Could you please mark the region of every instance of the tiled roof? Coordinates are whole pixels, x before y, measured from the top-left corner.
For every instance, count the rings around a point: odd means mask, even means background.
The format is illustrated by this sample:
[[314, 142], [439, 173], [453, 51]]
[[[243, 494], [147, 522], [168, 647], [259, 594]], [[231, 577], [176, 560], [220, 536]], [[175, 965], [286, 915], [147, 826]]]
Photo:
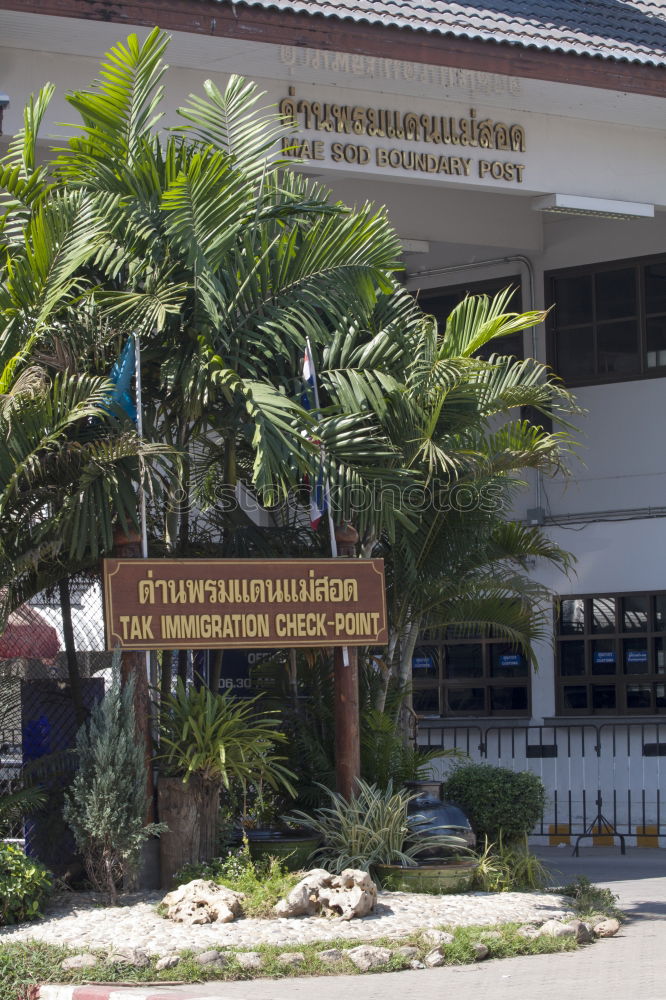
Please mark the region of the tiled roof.
[[251, 6], [292, 12], [322, 15], [331, 18], [418, 30], [439, 34], [486, 41], [502, 42], [526, 47], [662, 66], [666, 66], [666, 0], [489, 0], [474, 2], [447, 2], [443, 0], [236, 0]]

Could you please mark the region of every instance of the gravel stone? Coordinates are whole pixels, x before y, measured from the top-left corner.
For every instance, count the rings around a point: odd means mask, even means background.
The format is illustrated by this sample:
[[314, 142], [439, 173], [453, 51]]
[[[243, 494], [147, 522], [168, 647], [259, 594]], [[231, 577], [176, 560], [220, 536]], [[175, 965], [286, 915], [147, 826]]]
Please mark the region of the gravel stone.
[[107, 957], [106, 961], [110, 964], [121, 964], [139, 968], [144, 968], [150, 964], [150, 959], [146, 952], [142, 950], [129, 947], [124, 948], [120, 947], [116, 947]]
[[610, 937], [616, 935], [620, 928], [620, 924], [618, 920], [614, 918], [608, 918], [594, 924], [594, 933], [600, 937]]
[[156, 970], [159, 971], [172, 968], [179, 964], [180, 958], [176, 954], [163, 957], [156, 962]]
[[454, 939], [454, 935], [448, 932], [435, 929], [429, 929], [423, 932], [423, 937], [429, 942], [434, 945], [449, 944], [453, 943]]
[[258, 970], [262, 968], [264, 964], [263, 956], [259, 953], [250, 951], [237, 953], [235, 956], [236, 961], [246, 970]]
[[337, 938], [359, 944], [378, 937], [399, 939], [419, 933], [436, 932], [437, 939], [427, 938], [433, 948], [446, 943], [437, 927], [442, 925], [457, 926], [484, 925], [488, 927], [507, 922], [527, 925], [542, 923], [552, 917], [565, 922], [575, 918], [568, 901], [550, 893], [448, 894], [440, 896], [380, 891], [375, 909], [370, 916], [347, 922], [319, 917], [294, 920], [271, 918], [240, 918], [232, 923], [189, 925], [164, 919], [155, 911], [165, 892], [144, 892], [123, 896], [118, 907], [106, 907], [97, 893], [71, 893], [53, 898], [48, 905], [44, 919], [36, 923], [0, 927], [0, 944], [37, 941], [70, 947], [80, 953], [96, 950], [117, 953], [133, 946], [158, 959], [188, 949], [197, 952], [224, 948], [253, 949], [259, 944], [270, 944], [291, 949], [310, 943], [325, 945]]
[[419, 953], [419, 949], [413, 946], [401, 946], [394, 951], [395, 955], [409, 959], [415, 959]]
[[412, 960], [409, 964], [410, 969], [416, 970], [417, 969], [422, 969], [427, 968], [422, 961], [416, 960]]
[[549, 935], [557, 938], [561, 938], [569, 936], [576, 936], [576, 930], [569, 924], [565, 924], [556, 920], [548, 920], [539, 928], [538, 936], [544, 936]]
[[575, 932], [577, 943], [582, 944], [591, 943], [594, 939], [594, 934], [590, 925], [581, 920], [578, 919], [570, 921], [567, 926], [571, 927]]
[[441, 967], [445, 962], [445, 956], [441, 947], [432, 950], [425, 956], [424, 961], [426, 967], [430, 968]]
[[61, 966], [62, 970], [75, 970], [89, 968], [97, 965], [99, 960], [93, 955], [85, 953], [69, 957], [62, 961]]
[[347, 954], [352, 961], [362, 972], [366, 972], [385, 964], [389, 961], [391, 954], [390, 949], [374, 946], [362, 945], [348, 951]]
[[472, 945], [474, 953], [474, 960], [477, 962], [485, 960], [489, 955], [490, 952], [488, 947], [481, 942], [477, 942]]
[[198, 954], [195, 958], [196, 965], [205, 966], [217, 961], [221, 958], [220, 952], [216, 950], [209, 950]]
[[334, 963], [343, 960], [344, 956], [344, 952], [342, 950], [335, 948], [327, 949], [317, 953], [317, 957], [321, 960], [327, 963]]
[[305, 961], [305, 956], [303, 952], [295, 951], [297, 952], [285, 952], [280, 955], [279, 958], [280, 963], [292, 967], [296, 967], [302, 965]]

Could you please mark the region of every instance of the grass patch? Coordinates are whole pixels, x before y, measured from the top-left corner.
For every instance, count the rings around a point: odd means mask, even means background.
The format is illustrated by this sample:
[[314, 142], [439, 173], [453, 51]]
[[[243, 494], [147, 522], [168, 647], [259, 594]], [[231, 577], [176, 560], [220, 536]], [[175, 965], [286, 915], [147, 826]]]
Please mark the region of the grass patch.
[[[231, 853], [227, 857], [213, 859], [209, 862], [186, 866], [174, 875], [174, 885], [180, 885], [198, 879], [211, 880], [232, 890], [244, 893], [245, 897], [242, 904], [243, 913], [248, 917], [265, 917], [272, 916], [273, 907], [281, 898], [285, 897], [303, 876], [303, 872], [295, 873], [287, 871], [280, 859], [270, 858], [263, 862], [254, 862], [250, 856], [248, 846], [245, 842], [241, 849]], [[161, 916], [166, 914], [166, 908], [161, 903], [157, 909]]]
[[[83, 970], [64, 971], [59, 967], [63, 959], [76, 953], [70, 949], [39, 943], [0, 945], [0, 1000], [32, 1000], [30, 986], [42, 983], [80, 984], [93, 981], [140, 984], [178, 981], [192, 983], [214, 980], [248, 980], [261, 977], [282, 978], [293, 976], [317, 976], [361, 973], [348, 957], [332, 964], [324, 962], [318, 957], [318, 952], [330, 948], [338, 948], [344, 952], [360, 944], [374, 944], [394, 950], [403, 945], [412, 945], [418, 949], [418, 958], [422, 960], [433, 947], [420, 932], [397, 939], [379, 938], [369, 942], [337, 940], [304, 945], [292, 944], [279, 947], [274, 945], [257, 945], [254, 949], [264, 957], [264, 967], [256, 972], [243, 969], [233, 957], [236, 952], [251, 950], [247, 948], [219, 948], [231, 959], [224, 969], [203, 968], [196, 964], [194, 952], [182, 951], [178, 966], [157, 972], [154, 959], [144, 970], [106, 962], [104, 954], [93, 948], [100, 961], [96, 967]], [[577, 946], [574, 939], [549, 937], [526, 939], [517, 933], [520, 925], [514, 923], [487, 927], [441, 927], [454, 935], [454, 941], [444, 947], [447, 965], [472, 964], [475, 959], [473, 945], [481, 940], [490, 950], [489, 958], [497, 958], [575, 950]], [[305, 957], [304, 963], [296, 968], [284, 966], [279, 957], [284, 951], [301, 951]], [[409, 959], [394, 954], [387, 964], [375, 971], [396, 971], [409, 968]]]
[[593, 884], [584, 876], [578, 876], [574, 882], [567, 885], [547, 890], [560, 895], [564, 895], [571, 898], [573, 902], [572, 908], [578, 917], [584, 920], [588, 917], [601, 915], [614, 918], [622, 921], [626, 919], [626, 914], [617, 907], [619, 897], [607, 888], [603, 888]]

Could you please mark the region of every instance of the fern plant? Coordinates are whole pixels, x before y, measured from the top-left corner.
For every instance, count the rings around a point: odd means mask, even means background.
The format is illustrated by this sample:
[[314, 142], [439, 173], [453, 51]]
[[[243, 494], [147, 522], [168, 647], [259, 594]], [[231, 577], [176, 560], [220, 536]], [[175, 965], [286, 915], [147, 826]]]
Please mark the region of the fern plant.
[[422, 852], [436, 849], [444, 856], [467, 852], [465, 841], [461, 838], [446, 834], [424, 834], [424, 827], [427, 821], [418, 815], [408, 815], [408, 804], [415, 797], [404, 790], [393, 791], [391, 782], [385, 790], [358, 778], [355, 796], [348, 800], [341, 794], [324, 789], [330, 800], [330, 805], [317, 809], [312, 816], [302, 811], [294, 811], [288, 820], [308, 827], [321, 836], [323, 845], [313, 856], [313, 860], [327, 869], [338, 873], [347, 868], [370, 870], [373, 866], [396, 864], [408, 867], [417, 867]]

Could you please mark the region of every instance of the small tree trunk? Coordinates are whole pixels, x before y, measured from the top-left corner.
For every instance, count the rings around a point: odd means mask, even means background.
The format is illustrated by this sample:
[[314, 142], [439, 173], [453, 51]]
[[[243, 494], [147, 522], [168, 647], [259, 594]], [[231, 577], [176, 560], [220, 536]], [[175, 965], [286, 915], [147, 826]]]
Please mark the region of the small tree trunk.
[[74, 708], [77, 727], [82, 726], [86, 719], [86, 713], [83, 700], [81, 682], [77, 659], [73, 628], [71, 602], [69, 587], [69, 581], [66, 576], [58, 582], [59, 597], [62, 617], [63, 631], [69, 682], [70, 692]]

